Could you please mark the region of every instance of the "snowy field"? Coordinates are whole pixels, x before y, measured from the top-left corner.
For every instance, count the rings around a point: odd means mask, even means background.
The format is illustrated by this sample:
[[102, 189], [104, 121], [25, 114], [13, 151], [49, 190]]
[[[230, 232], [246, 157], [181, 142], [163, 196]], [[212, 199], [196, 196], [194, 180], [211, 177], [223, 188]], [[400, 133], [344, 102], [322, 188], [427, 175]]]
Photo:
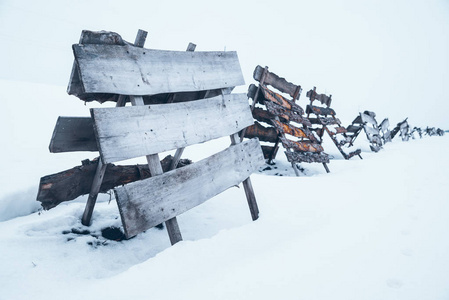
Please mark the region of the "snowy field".
[[[7, 108], [0, 111], [2, 136], [8, 143], [2, 146], [2, 166], [0, 176], [0, 299], [265, 299], [362, 300], [366, 299], [437, 300], [449, 299], [449, 156], [449, 135], [402, 142], [398, 138], [378, 153], [372, 153], [364, 136], [359, 137], [363, 160], [357, 157], [345, 162], [328, 138], [323, 148], [334, 157], [329, 166], [331, 173], [327, 174], [320, 164], [304, 164], [304, 175], [296, 177], [281, 150], [272, 171], [255, 173], [251, 176], [260, 210], [260, 219], [252, 222], [242, 187], [230, 189], [177, 218], [185, 240], [171, 247], [166, 230], [152, 229], [130, 240], [118, 242], [101, 237], [102, 228], [121, 225], [116, 202], [107, 195], [100, 197], [93, 216], [93, 225], [85, 228], [80, 222], [86, 197], [64, 203], [48, 211], [38, 211], [40, 205], [35, 200], [39, 178], [78, 165], [82, 159], [95, 157], [94, 153], [49, 154], [48, 145], [57, 115], [86, 116], [92, 104], [85, 105], [75, 98], [67, 96], [63, 87], [0, 80], [0, 97]], [[229, 139], [220, 139], [212, 142], [187, 148], [183, 157], [198, 160], [229, 145]], [[389, 120], [394, 124], [401, 120]]]

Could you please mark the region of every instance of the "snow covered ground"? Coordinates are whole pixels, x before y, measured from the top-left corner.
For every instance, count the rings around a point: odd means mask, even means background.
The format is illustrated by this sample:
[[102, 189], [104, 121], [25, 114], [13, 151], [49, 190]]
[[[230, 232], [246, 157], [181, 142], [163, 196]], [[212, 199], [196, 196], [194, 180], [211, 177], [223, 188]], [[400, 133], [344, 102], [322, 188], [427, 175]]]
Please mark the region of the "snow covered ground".
[[[2, 167], [0, 174], [0, 299], [300, 299], [358, 299], [402, 299], [406, 300], [449, 299], [449, 174], [449, 136], [431, 137], [403, 142], [398, 139], [388, 144], [378, 153], [371, 153], [363, 135], [358, 140], [364, 159], [343, 160], [334, 145], [327, 141], [324, 147], [334, 158], [329, 165], [331, 172], [327, 175], [320, 164], [304, 164], [304, 176], [296, 177], [281, 150], [272, 171], [256, 173], [251, 177], [260, 210], [260, 219], [252, 222], [242, 187], [232, 188], [177, 218], [185, 241], [171, 247], [165, 230], [152, 229], [130, 240], [118, 242], [101, 237], [102, 228], [121, 225], [115, 200], [106, 195], [100, 197], [93, 216], [93, 226], [85, 227], [79, 223], [86, 197], [64, 203], [49, 211], [37, 211], [39, 206], [35, 200], [39, 177], [76, 166], [82, 159], [95, 157], [94, 153], [49, 154], [47, 148], [58, 115], [88, 115], [88, 108], [75, 98], [67, 96], [63, 87], [0, 81], [0, 97], [5, 108], [0, 111], [2, 139], [9, 142], [1, 146]], [[187, 148], [184, 157], [197, 160], [227, 146], [229, 139], [220, 139], [209, 143]]]

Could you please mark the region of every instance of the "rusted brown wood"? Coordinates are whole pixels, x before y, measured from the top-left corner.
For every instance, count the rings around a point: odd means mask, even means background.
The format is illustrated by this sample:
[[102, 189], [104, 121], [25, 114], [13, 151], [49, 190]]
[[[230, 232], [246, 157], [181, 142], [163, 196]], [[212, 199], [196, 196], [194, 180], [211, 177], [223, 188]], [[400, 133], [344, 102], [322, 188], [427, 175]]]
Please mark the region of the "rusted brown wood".
[[311, 103], [314, 101], [318, 101], [322, 104], [327, 106], [329, 108], [332, 100], [331, 95], [328, 96], [324, 94], [318, 94], [316, 93], [316, 89], [314, 86], [314, 89], [307, 92], [306, 95], [310, 99]]
[[334, 110], [330, 108], [307, 105], [306, 109], [306, 113], [309, 114], [315, 114], [321, 116], [325, 116], [329, 115], [333, 116], [336, 114]]
[[272, 122], [278, 130], [285, 134], [287, 134], [300, 138], [306, 138], [316, 143], [320, 143], [320, 142], [315, 135], [311, 131], [306, 128], [301, 129], [291, 124], [286, 124], [276, 120], [272, 120]]
[[274, 115], [276, 115], [283, 119], [301, 124], [308, 127], [312, 125], [308, 119], [297, 112], [286, 109], [283, 107], [275, 103], [268, 101], [266, 102], [266, 106], [268, 109], [268, 111]]
[[263, 94], [265, 102], [270, 101], [285, 108], [285, 109], [290, 110], [297, 113], [301, 115], [304, 114], [304, 110], [298, 105], [292, 101], [288, 99], [287, 99], [281, 95], [274, 92], [263, 86], [261, 86], [261, 90]]
[[[40, 201], [43, 208], [47, 210], [52, 208], [63, 202], [73, 200], [80, 196], [88, 194], [91, 189], [94, 176], [97, 168], [98, 159], [92, 161], [86, 160], [83, 164], [67, 170], [58, 173], [45, 176], [40, 179], [37, 201]], [[99, 190], [100, 193], [105, 193], [115, 187], [132, 182], [151, 177], [148, 166], [144, 164], [119, 166], [121, 165], [108, 164], [104, 177]], [[173, 157], [169, 155], [161, 161], [164, 172], [168, 171], [173, 160]], [[178, 168], [192, 163], [189, 159], [181, 159], [177, 166]]]
[[256, 121], [254, 124], [246, 128], [245, 137], [248, 138], [253, 138], [257, 137], [261, 141], [275, 143], [278, 135], [276, 129], [272, 127], [266, 127], [262, 125], [258, 122]]
[[317, 143], [313, 143], [309, 141], [294, 141], [281, 137], [280, 138], [280, 139], [285, 148], [291, 149], [302, 152], [322, 152], [324, 151], [323, 147], [319, 144]]
[[310, 117], [308, 118], [311, 123], [312, 124], [317, 125], [338, 125], [340, 124], [340, 120], [336, 118], [332, 117], [322, 117], [320, 116], [316, 118], [312, 118]]
[[264, 158], [265, 159], [274, 159], [270, 156], [276, 156], [277, 148], [273, 146], [263, 145], [261, 146]]
[[331, 136], [338, 134], [342, 134], [347, 132], [345, 127], [340, 127], [336, 126], [338, 127], [332, 127], [332, 129], [329, 129], [327, 126], [326, 128], [328, 131], [329, 135], [333, 135]]
[[[280, 77], [274, 73], [268, 71], [263, 83], [266, 85], [270, 85], [275, 88], [284, 93], [289, 94], [295, 101], [299, 93], [298, 88], [300, 92], [301, 87], [290, 82], [289, 82], [284, 78]], [[264, 68], [260, 66], [257, 66], [253, 74], [253, 78], [257, 81], [261, 82], [262, 75], [264, 71]]]
[[270, 120], [274, 119], [274, 115], [264, 109], [256, 107], [253, 111], [252, 113], [255, 120], [262, 122], [269, 124], [271, 124]]

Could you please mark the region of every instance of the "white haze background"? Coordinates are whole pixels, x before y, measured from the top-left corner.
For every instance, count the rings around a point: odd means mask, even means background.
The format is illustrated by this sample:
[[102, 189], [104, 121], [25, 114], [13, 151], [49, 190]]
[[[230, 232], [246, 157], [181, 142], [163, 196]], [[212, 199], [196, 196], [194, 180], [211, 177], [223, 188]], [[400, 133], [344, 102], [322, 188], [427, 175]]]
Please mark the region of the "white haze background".
[[[149, 31], [146, 48], [184, 50], [189, 42], [197, 43], [197, 50], [236, 50], [238, 54], [247, 85], [235, 89], [245, 93], [256, 65], [269, 66], [272, 71], [303, 87], [305, 92], [316, 85], [318, 90], [333, 95], [333, 107], [346, 126], [361, 110], [376, 111], [378, 120], [388, 116], [392, 125], [408, 117], [411, 125], [449, 128], [446, 86], [449, 78], [449, 1], [225, 1], [22, 1], [0, 0], [0, 102], [1, 165], [0, 170], [0, 299], [184, 299], [360, 299], [449, 300], [449, 213], [448, 136], [427, 138], [406, 143], [396, 140], [379, 153], [371, 153], [364, 135], [358, 141], [364, 159], [343, 160], [333, 144], [325, 140], [325, 150], [336, 158], [330, 162], [331, 173], [327, 175], [319, 164], [305, 164], [305, 174], [297, 179], [280, 150], [277, 162], [278, 172], [286, 176], [253, 175], [252, 180], [261, 212], [260, 219], [252, 223], [242, 188], [233, 188], [179, 217], [180, 227], [185, 241], [171, 247], [166, 232], [153, 229], [129, 241], [119, 242], [62, 233], [73, 228], [84, 229], [79, 223], [86, 197], [62, 204], [48, 212], [35, 213], [39, 206], [35, 200], [39, 178], [78, 165], [82, 159], [95, 157], [96, 153], [49, 154], [48, 145], [57, 116], [87, 116], [89, 106], [65, 93], [73, 61], [71, 45], [77, 43], [82, 29], [115, 31], [131, 42], [139, 28]], [[95, 234], [108, 225], [121, 225], [116, 204], [106, 196], [101, 196], [93, 217], [95, 222], [89, 229]], [[196, 161], [230, 144], [227, 138], [187, 149], [184, 156]], [[305, 107], [304, 92], [298, 103]]]

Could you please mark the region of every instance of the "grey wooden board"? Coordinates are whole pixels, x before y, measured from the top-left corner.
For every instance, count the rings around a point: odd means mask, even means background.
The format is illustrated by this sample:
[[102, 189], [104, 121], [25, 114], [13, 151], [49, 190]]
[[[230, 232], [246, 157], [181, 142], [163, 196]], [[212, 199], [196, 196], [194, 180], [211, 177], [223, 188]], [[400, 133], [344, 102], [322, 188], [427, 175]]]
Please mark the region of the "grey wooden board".
[[89, 117], [59, 117], [56, 123], [54, 131], [50, 142], [49, 149], [51, 153], [78, 151], [98, 151], [97, 143], [95, 137], [92, 119]]
[[360, 115], [363, 122], [366, 122], [376, 126], [377, 128], [377, 123], [375, 119], [371, 116], [367, 114], [363, 113], [360, 114]]
[[231, 187], [239, 184], [265, 163], [258, 139], [252, 139], [230, 147], [218, 153], [191, 165], [165, 173], [161, 175], [136, 182], [114, 189], [126, 236], [131, 237], [160, 223], [170, 219], [204, 202]]
[[197, 91], [233, 87], [245, 84], [236, 51], [222, 52], [198, 52], [172, 51], [148, 49], [131, 46], [87, 44], [89, 45], [74, 44], [73, 48], [84, 93], [108, 93], [130, 95], [149, 95], [163, 93]]
[[[118, 45], [122, 45], [129, 44], [128, 42], [124, 41], [120, 35], [114, 32], [100, 31], [98, 32], [83, 30], [80, 37], [79, 44], [101, 44]], [[80, 81], [78, 69], [75, 61], [74, 61], [67, 91], [69, 95], [82, 93], [81, 81]]]
[[91, 109], [91, 114], [94, 120], [94, 126], [103, 162], [107, 163], [163, 152], [188, 146], [235, 133], [252, 124], [253, 120], [247, 99], [245, 94], [229, 94], [196, 101], [181, 103], [131, 107], [109, 108], [99, 108]]
[[370, 126], [366, 125], [364, 127], [367, 134], [373, 135], [377, 135], [379, 134], [379, 130]]

